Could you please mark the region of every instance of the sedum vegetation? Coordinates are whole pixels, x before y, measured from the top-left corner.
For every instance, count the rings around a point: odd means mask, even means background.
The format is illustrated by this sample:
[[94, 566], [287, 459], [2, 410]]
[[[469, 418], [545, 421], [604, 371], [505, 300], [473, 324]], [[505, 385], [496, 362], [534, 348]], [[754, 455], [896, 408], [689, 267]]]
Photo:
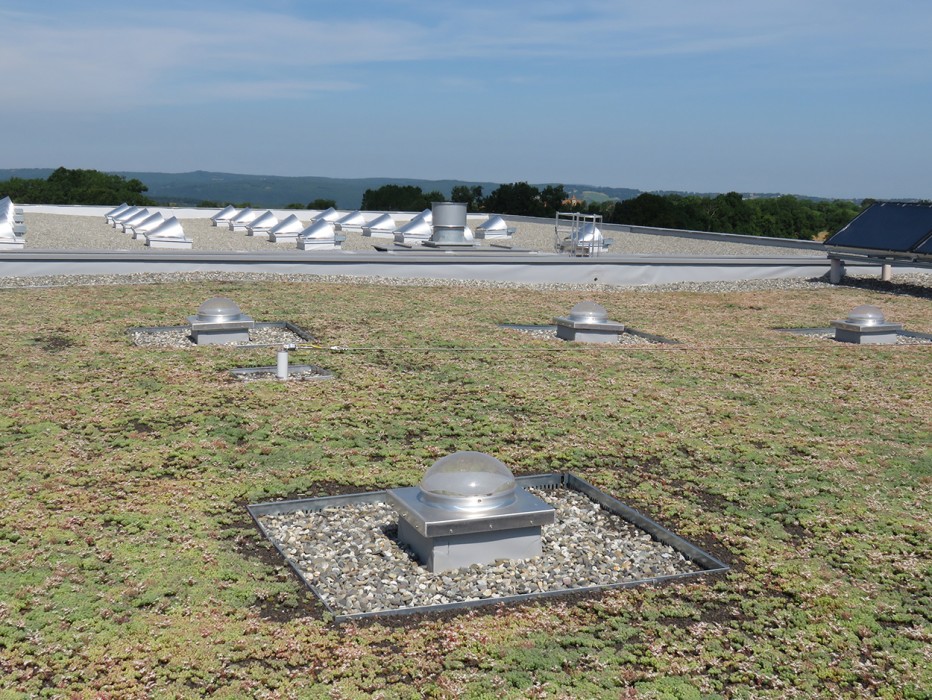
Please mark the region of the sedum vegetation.
[[[0, 696], [82, 698], [172, 697], [353, 698], [927, 698], [932, 682], [932, 577], [930, 573], [930, 347], [861, 347], [772, 332], [771, 327], [821, 326], [861, 303], [876, 303], [910, 330], [932, 332], [927, 300], [851, 289], [716, 294], [548, 291], [307, 283], [204, 283], [166, 285], [3, 290], [0, 314], [0, 469]], [[732, 564], [732, 571], [718, 577], [460, 613], [333, 625], [258, 534], [243, 508], [249, 502], [414, 484], [435, 459], [456, 449], [488, 450], [522, 474], [572, 470]], [[327, 383], [239, 383], [226, 373], [232, 367], [274, 364], [274, 351], [204, 347], [181, 351], [144, 349], [129, 344], [127, 327], [181, 324], [202, 300], [217, 294], [228, 295], [257, 320], [289, 320], [313, 332], [323, 345], [352, 349], [298, 351], [293, 359], [325, 366], [339, 377]], [[588, 296], [635, 329], [679, 339], [681, 346], [607, 348], [551, 342], [496, 328], [498, 323], [545, 323]]]

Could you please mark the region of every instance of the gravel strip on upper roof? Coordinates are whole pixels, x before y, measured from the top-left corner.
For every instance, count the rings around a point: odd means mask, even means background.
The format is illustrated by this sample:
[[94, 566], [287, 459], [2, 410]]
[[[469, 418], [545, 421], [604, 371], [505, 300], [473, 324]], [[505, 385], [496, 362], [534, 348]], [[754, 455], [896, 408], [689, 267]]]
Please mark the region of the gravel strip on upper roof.
[[[182, 281], [249, 281], [362, 282], [395, 286], [469, 286], [481, 288], [534, 288], [546, 290], [616, 290], [623, 287], [595, 284], [531, 284], [474, 280], [400, 279], [372, 276], [305, 275], [222, 272], [198, 272], [194, 273], [142, 273], [125, 275], [8, 277], [0, 279], [0, 288], [122, 284], [172, 283]], [[148, 251], [143, 242], [111, 227], [99, 217], [36, 213], [27, 213], [27, 246], [32, 249], [139, 251], [142, 256]], [[684, 236], [667, 236], [609, 231], [608, 235], [615, 239], [611, 253], [627, 255], [736, 256], [760, 257], [769, 254], [783, 256], [812, 256], [812, 249], [779, 248], [771, 250], [759, 245], [716, 241]], [[292, 246], [272, 243], [264, 236], [251, 236], [210, 225], [210, 219], [182, 220], [186, 235], [193, 240], [195, 249], [214, 252], [294, 251], [297, 258], [305, 253]], [[623, 288], [644, 292], [665, 291], [718, 292], [831, 287], [824, 278], [789, 278], [730, 282], [682, 282], [659, 285], [642, 285]], [[549, 252], [553, 250], [554, 228], [552, 224], [508, 221], [519, 230], [508, 243], [515, 247]], [[869, 285], [879, 291], [896, 291], [897, 284], [932, 289], [932, 272], [896, 272], [894, 285], [857, 278], [858, 272], [848, 272], [859, 287]], [[343, 249], [369, 252], [374, 244], [385, 245], [389, 240], [368, 238], [349, 231]]]

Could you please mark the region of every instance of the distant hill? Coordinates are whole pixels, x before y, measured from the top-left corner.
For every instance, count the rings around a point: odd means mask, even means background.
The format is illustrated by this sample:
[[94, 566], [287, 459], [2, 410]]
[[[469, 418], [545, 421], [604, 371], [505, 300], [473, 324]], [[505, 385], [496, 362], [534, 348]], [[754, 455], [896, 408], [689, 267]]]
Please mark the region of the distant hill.
[[138, 178], [149, 186], [149, 196], [159, 200], [192, 205], [204, 200], [224, 202], [248, 202], [257, 207], [281, 207], [293, 203], [305, 204], [316, 199], [331, 199], [336, 201], [339, 209], [354, 209], [360, 205], [365, 190], [378, 188], [386, 184], [416, 185], [426, 192], [438, 190], [448, 197], [452, 188], [457, 185], [482, 186], [485, 194], [499, 185], [489, 182], [470, 182], [455, 180], [432, 180], [385, 178], [344, 179], [313, 176], [294, 177], [247, 175], [200, 171], [175, 174], [132, 172], [119, 172], [124, 176]]
[[[294, 177], [254, 175], [201, 171], [178, 173], [115, 171], [128, 179], [137, 178], [148, 186], [148, 196], [160, 203], [182, 206], [192, 206], [204, 201], [248, 203], [255, 207], [280, 208], [293, 203], [306, 204], [316, 199], [333, 199], [340, 209], [354, 209], [359, 206], [365, 189], [376, 189], [386, 184], [415, 185], [425, 192], [437, 190], [448, 196], [454, 186], [481, 186], [486, 195], [498, 188], [501, 183], [452, 180], [437, 180], [390, 178], [366, 178], [350, 179], [313, 176], [298, 176]], [[643, 192], [637, 189], [563, 183], [567, 193], [590, 202], [621, 201], [636, 197]], [[53, 172], [54, 168], [22, 168], [18, 169], [0, 169], [0, 181], [16, 177], [28, 179], [46, 178]], [[746, 198], [775, 197], [779, 194], [743, 193]], [[655, 194], [696, 194], [680, 192], [659, 191]], [[529, 183], [539, 187], [559, 183]], [[718, 193], [707, 193], [707, 197]]]

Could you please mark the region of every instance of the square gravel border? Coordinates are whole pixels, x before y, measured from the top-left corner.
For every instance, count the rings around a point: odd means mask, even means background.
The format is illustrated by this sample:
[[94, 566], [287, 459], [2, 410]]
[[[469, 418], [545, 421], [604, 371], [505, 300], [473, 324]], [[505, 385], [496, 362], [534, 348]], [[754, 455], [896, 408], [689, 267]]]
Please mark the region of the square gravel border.
[[646, 533], [653, 539], [671, 548], [698, 567], [697, 571], [596, 586], [571, 587], [526, 594], [486, 598], [445, 604], [414, 606], [370, 612], [339, 614], [327, 604], [320, 592], [305, 576], [295, 561], [287, 555], [262, 524], [261, 517], [268, 515], [277, 515], [365, 503], [385, 503], [387, 499], [385, 490], [345, 495], [249, 504], [246, 508], [262, 535], [272, 544], [298, 577], [338, 623], [354, 619], [455, 610], [502, 603], [509, 603], [570, 594], [587, 593], [616, 588], [625, 588], [651, 583], [692, 578], [698, 576], [728, 571], [730, 567], [646, 516], [571, 473], [515, 477], [520, 487], [550, 489], [567, 488], [583, 494], [609, 512]]
[[[288, 321], [279, 322], [255, 322], [254, 329], [280, 329], [289, 331], [305, 342], [314, 343], [315, 339], [311, 333]], [[178, 325], [174, 326], [150, 327], [131, 327], [126, 329], [126, 333], [133, 344], [139, 347], [147, 347], [139, 344], [133, 338], [134, 334], [154, 334], [163, 332], [191, 330], [189, 325]], [[215, 345], [217, 347], [224, 347], [236, 349], [246, 349], [266, 346], [268, 344], [246, 343], [227, 343]], [[198, 347], [196, 343], [191, 340], [190, 347]]]
[[[528, 333], [540, 332], [541, 333], [552, 333], [554, 339], [557, 339], [556, 334], [557, 326], [550, 324], [525, 324], [499, 323], [499, 327], [507, 330], [511, 330]], [[679, 341], [662, 336], [645, 332], [626, 326], [621, 335], [627, 334], [647, 341], [654, 344], [681, 344]]]
[[[819, 337], [830, 336], [825, 339], [834, 341], [835, 328], [831, 327], [811, 328], [773, 328], [772, 330], [782, 333], [807, 336]], [[902, 330], [895, 332], [898, 338], [908, 339], [904, 344], [923, 345], [928, 344], [932, 344], [932, 334]], [[871, 347], [895, 347], [895, 344], [881, 345], [873, 345], [867, 344]], [[919, 341], [910, 344], [908, 340]], [[846, 343], [846, 345], [857, 345], [853, 343]]]

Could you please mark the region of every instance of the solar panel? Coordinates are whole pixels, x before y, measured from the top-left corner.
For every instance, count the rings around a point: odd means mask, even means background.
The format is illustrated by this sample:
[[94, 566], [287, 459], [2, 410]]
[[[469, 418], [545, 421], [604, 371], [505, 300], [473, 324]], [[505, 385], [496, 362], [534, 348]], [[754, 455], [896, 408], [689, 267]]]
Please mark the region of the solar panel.
[[[922, 252], [932, 253], [932, 244], [928, 239], [932, 231], [932, 205], [888, 202], [874, 204], [825, 241], [825, 246], [852, 248], [899, 253]], [[919, 245], [923, 250], [916, 250]]]
[[932, 235], [928, 236], [923, 243], [922, 242], [913, 248], [913, 251], [919, 254], [926, 256], [932, 255]]

